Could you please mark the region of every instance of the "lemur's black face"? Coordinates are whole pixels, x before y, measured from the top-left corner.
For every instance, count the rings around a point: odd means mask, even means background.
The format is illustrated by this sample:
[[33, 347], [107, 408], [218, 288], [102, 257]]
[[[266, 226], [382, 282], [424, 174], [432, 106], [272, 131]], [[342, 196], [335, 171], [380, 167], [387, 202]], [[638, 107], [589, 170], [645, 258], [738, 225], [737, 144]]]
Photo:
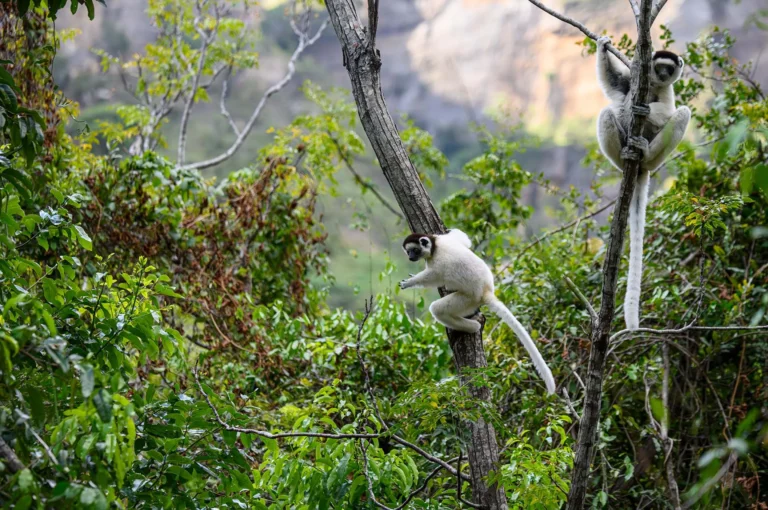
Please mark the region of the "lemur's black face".
[[684, 65], [683, 59], [673, 52], [665, 51], [661, 50], [654, 53], [652, 71], [652, 79], [656, 84], [666, 86], [673, 84], [680, 78]]
[[411, 234], [403, 241], [403, 249], [410, 260], [415, 262], [422, 258], [428, 259], [432, 256], [433, 248], [433, 240], [431, 236], [420, 234]]

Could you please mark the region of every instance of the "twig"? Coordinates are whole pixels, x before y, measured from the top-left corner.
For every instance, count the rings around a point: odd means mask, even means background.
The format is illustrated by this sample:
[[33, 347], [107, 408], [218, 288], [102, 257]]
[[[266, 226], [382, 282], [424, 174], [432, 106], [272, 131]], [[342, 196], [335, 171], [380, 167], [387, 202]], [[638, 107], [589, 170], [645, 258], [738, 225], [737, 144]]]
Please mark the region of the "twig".
[[457, 487], [457, 499], [462, 503], [473, 508], [486, 508], [482, 505], [476, 504], [465, 500], [462, 496], [462, 480], [460, 476], [461, 470], [461, 464], [463, 456], [463, 452], [460, 448], [457, 464], [457, 475], [456, 479]]
[[378, 190], [376, 187], [366, 181], [354, 168], [350, 160], [351, 158], [344, 151], [338, 140], [329, 133], [327, 133], [334, 144], [341, 159], [352, 174], [358, 184], [372, 192], [376, 197], [386, 208], [400, 219], [405, 220], [404, 216], [393, 206], [389, 202]]
[[663, 329], [641, 328], [632, 330], [626, 329], [620, 331], [611, 336], [610, 341], [611, 343], [624, 336], [631, 333], [644, 333], [658, 335], [677, 335], [685, 333], [689, 331], [747, 331], [768, 330], [768, 325], [754, 326], [696, 326], [691, 324], [677, 329]]
[[361, 440], [360, 443], [360, 447], [362, 452], [363, 460], [363, 474], [366, 480], [367, 484], [367, 488], [368, 496], [375, 506], [383, 510], [394, 510], [394, 509], [383, 504], [378, 501], [375, 496], [373, 489], [373, 484], [368, 472], [367, 446], [365, 442]]
[[54, 465], [59, 466], [59, 461], [53, 453], [50, 448], [45, 442], [39, 435], [38, 433], [31, 428], [28, 428], [29, 431], [37, 441], [43, 448], [50, 459]]
[[226, 101], [228, 96], [229, 84], [231, 78], [232, 72], [232, 68], [233, 67], [229, 66], [229, 70], [227, 76], [224, 80], [222, 85], [222, 89], [220, 97], [220, 111], [222, 115], [227, 120], [236, 137], [240, 135], [240, 131], [230, 113], [226, 105]]
[[[391, 437], [392, 440], [416, 452], [426, 459], [441, 466], [453, 475], [456, 475], [456, 470], [448, 463], [430, 454], [414, 444], [407, 441], [399, 436], [393, 434]], [[462, 474], [462, 478], [468, 481], [470, 481], [469, 477]]]
[[567, 388], [563, 387], [562, 390], [568, 408], [574, 416], [578, 422], [582, 419], [581, 418], [578, 412], [577, 412], [570, 399], [569, 392], [568, 394]]
[[580, 301], [583, 303], [589, 314], [593, 328], [598, 318], [597, 314], [590, 302], [580, 290], [567, 275], [564, 279], [567, 285]]
[[[577, 28], [588, 37], [594, 40], [598, 40], [599, 36], [590, 30], [583, 24], [575, 20], [557, 12], [545, 6], [539, 0], [528, 0], [534, 5], [545, 12], [562, 21]], [[630, 67], [630, 61], [625, 55], [611, 44], [607, 44], [607, 49], [624, 63], [628, 67]]]
[[389, 429], [386, 423], [382, 417], [378, 402], [374, 394], [369, 373], [363, 357], [361, 353], [361, 338], [363, 329], [373, 309], [373, 295], [367, 300], [365, 301], [364, 310], [364, 316], [358, 328], [356, 343], [356, 350], [357, 356], [364, 378], [364, 386], [371, 400], [371, 403], [373, 407], [380, 424], [385, 430]]
[[[199, 377], [197, 366], [193, 371], [196, 383], [200, 392], [213, 412], [217, 422], [226, 430], [236, 432], [253, 434], [270, 439], [274, 439], [296, 437], [313, 437], [331, 439], [377, 439], [384, 436], [381, 434], [343, 433], [339, 434], [327, 433], [294, 432], [288, 433], [272, 433], [257, 429], [241, 427], [231, 425], [222, 419], [218, 411], [202, 387]], [[414, 451], [424, 458], [442, 467], [447, 470], [453, 475], [455, 475], [455, 470], [451, 465], [429, 453], [417, 446], [396, 435], [392, 435], [390, 439]]]

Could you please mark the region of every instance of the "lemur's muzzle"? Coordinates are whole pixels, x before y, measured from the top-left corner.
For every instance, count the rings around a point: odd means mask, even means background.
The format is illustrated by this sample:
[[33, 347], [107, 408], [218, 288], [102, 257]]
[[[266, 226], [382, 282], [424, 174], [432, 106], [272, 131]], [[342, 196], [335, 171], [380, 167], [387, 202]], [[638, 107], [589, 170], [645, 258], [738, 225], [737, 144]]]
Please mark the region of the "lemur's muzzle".
[[420, 257], [420, 250], [418, 249], [411, 249], [406, 252], [410, 261], [418, 261]]

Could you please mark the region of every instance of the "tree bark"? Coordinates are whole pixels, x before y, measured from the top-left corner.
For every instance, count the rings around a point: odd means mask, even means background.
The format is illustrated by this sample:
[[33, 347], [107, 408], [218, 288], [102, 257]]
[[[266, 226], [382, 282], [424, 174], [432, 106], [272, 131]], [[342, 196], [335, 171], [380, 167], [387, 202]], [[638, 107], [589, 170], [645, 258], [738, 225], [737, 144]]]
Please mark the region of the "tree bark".
[[[612, 323], [614, 318], [616, 293], [619, 265], [622, 252], [630, 205], [640, 167], [640, 154], [635, 154], [636, 158], [626, 161], [618, 199], [611, 226], [603, 269], [602, 301], [597, 323], [591, 334], [591, 344], [584, 409], [581, 421], [567, 507], [568, 510], [580, 510], [584, 504], [600, 414], [605, 363]], [[649, 77], [652, 55], [652, 45], [650, 33], [653, 0], [642, 0], [640, 14], [637, 19], [638, 41], [632, 65], [632, 107], [647, 105], [649, 92]], [[628, 132], [635, 136], [641, 136], [646, 117], [635, 110]]]
[[0, 458], [11, 473], [15, 473], [24, 469], [24, 465], [19, 459], [16, 455], [12, 448], [0, 437]]
[[[369, 27], [364, 28], [357, 14], [352, 0], [326, 0], [326, 5], [335, 31], [341, 43], [344, 62], [349, 74], [361, 122], [399, 206], [413, 232], [435, 234], [445, 233], [445, 226], [436, 211], [411, 161], [388, 110], [381, 90], [380, 73], [381, 62], [375, 43], [377, 12], [369, 12]], [[504, 510], [508, 508], [504, 491], [496, 485], [488, 485], [487, 478], [492, 471], [498, 471], [499, 453], [494, 426], [481, 420], [468, 425], [470, 440], [469, 455], [473, 501], [491, 510]], [[476, 335], [447, 330], [457, 369], [464, 379], [465, 369], [487, 367], [482, 340], [482, 330]], [[472, 397], [490, 401], [490, 392], [488, 388], [469, 387]], [[484, 323], [484, 318], [479, 314], [476, 319]]]

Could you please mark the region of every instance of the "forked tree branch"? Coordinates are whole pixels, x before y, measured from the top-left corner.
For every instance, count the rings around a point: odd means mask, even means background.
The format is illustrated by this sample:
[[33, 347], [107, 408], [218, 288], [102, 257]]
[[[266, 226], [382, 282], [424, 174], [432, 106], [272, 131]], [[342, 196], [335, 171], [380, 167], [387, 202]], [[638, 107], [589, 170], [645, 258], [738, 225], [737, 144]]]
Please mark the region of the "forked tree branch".
[[[594, 450], [602, 400], [602, 388], [611, 328], [614, 316], [619, 267], [628, 219], [630, 206], [641, 164], [641, 155], [635, 148], [627, 152], [618, 200], [611, 226], [602, 273], [602, 299], [596, 327], [592, 329], [586, 393], [584, 399], [584, 408], [581, 420], [567, 506], [567, 510], [581, 510], [584, 505], [590, 473], [590, 466]], [[640, 136], [646, 119], [650, 87], [649, 80], [652, 55], [652, 43], [650, 35], [652, 0], [641, 0], [640, 15], [637, 20], [638, 40], [634, 59], [631, 66], [632, 85], [630, 93], [632, 98], [632, 114], [627, 131], [634, 137]]]
[[[226, 151], [212, 158], [198, 162], [185, 165], [181, 168], [188, 169], [206, 169], [222, 163], [232, 157], [243, 145], [261, 114], [270, 97], [279, 92], [292, 80], [296, 71], [296, 62], [306, 49], [315, 44], [321, 36], [328, 24], [328, 20], [324, 20], [315, 33], [311, 36], [298, 27], [294, 21], [290, 23], [299, 40], [297, 46], [289, 60], [286, 73], [280, 80], [268, 88], [262, 96], [245, 125], [237, 134], [236, 139]], [[230, 122], [231, 127], [234, 122]]]

